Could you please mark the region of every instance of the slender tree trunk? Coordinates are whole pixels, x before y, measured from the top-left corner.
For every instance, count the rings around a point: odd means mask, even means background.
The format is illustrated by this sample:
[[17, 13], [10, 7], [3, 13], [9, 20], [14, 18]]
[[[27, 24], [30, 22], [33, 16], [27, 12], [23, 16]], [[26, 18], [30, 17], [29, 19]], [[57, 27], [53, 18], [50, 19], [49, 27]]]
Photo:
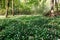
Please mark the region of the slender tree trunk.
[[14, 6], [13, 8], [14, 4], [14, 0], [12, 0], [12, 14], [14, 17]]
[[54, 0], [51, 0], [51, 16], [54, 16]]
[[6, 18], [8, 15], [8, 0], [6, 0]]
[[58, 13], [58, 0], [55, 0], [55, 4], [57, 13]]

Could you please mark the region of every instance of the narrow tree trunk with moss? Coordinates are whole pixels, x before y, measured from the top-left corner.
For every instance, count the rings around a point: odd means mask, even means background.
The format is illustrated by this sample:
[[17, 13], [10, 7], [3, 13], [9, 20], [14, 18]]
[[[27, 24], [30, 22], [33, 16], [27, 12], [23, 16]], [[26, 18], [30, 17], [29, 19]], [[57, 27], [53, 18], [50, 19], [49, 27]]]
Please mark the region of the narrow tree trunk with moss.
[[14, 7], [13, 9], [14, 4], [14, 0], [12, 0], [12, 14], [14, 17]]
[[54, 16], [54, 0], [51, 0], [51, 16]]
[[58, 15], [58, 0], [55, 0], [55, 4], [57, 13]]
[[8, 0], [6, 0], [6, 14], [5, 14], [7, 18], [8, 14]]

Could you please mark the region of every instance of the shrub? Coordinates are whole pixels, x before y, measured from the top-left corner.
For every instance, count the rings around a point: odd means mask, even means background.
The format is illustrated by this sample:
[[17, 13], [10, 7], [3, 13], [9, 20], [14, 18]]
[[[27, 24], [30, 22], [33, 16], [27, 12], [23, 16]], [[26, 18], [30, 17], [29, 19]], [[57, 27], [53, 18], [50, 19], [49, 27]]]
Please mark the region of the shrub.
[[[0, 28], [2, 28], [2, 30], [0, 30], [0, 40], [43, 40], [41, 39], [46, 40], [58, 40], [56, 39], [60, 38], [60, 29], [58, 25], [59, 25], [60, 21], [58, 22], [57, 20], [50, 18], [41, 17], [39, 16], [40, 17], [37, 16], [35, 17], [24, 17], [12, 19], [7, 19], [9, 18], [5, 19], [0, 19]], [[55, 22], [56, 24], [57, 25], [54, 24]]]

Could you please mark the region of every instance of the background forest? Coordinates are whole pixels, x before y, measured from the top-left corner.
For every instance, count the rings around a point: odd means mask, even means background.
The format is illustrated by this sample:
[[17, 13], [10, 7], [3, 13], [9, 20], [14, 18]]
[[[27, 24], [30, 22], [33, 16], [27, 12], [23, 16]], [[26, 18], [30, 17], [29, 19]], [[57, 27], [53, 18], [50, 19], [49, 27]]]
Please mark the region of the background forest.
[[[40, 15], [44, 13], [44, 14], [48, 12], [51, 8], [51, 1], [49, 0], [14, 0], [13, 2], [13, 6], [14, 14], [21, 14], [19, 15], [24, 14], [40, 14]], [[0, 14], [3, 15], [6, 13], [6, 2], [8, 1], [4, 0], [0, 0]], [[9, 3], [8, 14], [11, 14], [12, 12], [12, 0], [9, 0]]]

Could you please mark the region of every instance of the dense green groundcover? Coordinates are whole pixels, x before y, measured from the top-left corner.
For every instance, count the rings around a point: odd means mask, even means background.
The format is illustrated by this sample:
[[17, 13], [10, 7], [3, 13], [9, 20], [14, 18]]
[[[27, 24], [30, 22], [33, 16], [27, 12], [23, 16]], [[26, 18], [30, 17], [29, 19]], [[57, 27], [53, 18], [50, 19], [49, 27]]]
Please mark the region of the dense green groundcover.
[[0, 19], [0, 40], [58, 40], [60, 37], [60, 18], [49, 18], [37, 16], [33, 16], [29, 17], [23, 17], [13, 18], [15, 19], [12, 18]]

